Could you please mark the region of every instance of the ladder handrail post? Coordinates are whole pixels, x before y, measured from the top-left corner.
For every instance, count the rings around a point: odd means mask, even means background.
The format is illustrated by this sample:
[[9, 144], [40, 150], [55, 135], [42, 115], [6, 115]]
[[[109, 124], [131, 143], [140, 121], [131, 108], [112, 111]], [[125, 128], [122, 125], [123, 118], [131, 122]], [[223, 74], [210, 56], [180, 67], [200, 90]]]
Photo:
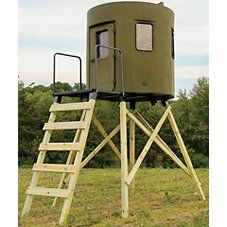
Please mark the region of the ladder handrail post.
[[69, 57], [75, 58], [79, 60], [79, 71], [80, 69], [79, 76], [80, 90], [82, 90], [82, 60], [80, 56], [76, 55], [68, 54], [58, 52], [54, 54], [53, 59], [53, 94], [55, 93], [55, 89], [56, 77], [56, 57], [57, 55]]

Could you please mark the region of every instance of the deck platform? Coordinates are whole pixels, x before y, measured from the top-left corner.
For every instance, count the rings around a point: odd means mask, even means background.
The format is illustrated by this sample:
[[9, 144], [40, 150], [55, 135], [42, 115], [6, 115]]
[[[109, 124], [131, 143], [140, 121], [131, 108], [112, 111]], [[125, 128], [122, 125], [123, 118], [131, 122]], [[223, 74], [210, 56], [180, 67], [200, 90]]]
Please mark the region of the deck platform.
[[109, 91], [98, 91], [95, 89], [85, 89], [87, 90], [77, 91], [60, 92], [56, 92], [52, 95], [61, 101], [62, 96], [63, 97], [74, 97], [82, 99], [88, 99], [91, 92], [92, 93], [97, 92], [97, 99], [109, 101], [118, 102], [123, 99], [127, 102], [134, 102], [149, 101], [155, 104], [158, 100], [159, 101], [165, 102], [174, 97], [170, 95], [157, 94], [151, 93], [132, 93], [126, 92], [124, 98], [122, 93], [121, 92]]

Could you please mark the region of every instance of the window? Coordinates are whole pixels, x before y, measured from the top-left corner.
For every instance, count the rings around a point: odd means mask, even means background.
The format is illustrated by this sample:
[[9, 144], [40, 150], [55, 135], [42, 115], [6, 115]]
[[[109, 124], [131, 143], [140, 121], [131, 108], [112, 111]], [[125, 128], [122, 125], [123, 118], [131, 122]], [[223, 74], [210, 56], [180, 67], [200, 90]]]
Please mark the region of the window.
[[174, 30], [172, 27], [171, 32], [171, 53], [173, 60], [175, 58], [175, 54], [174, 45]]
[[[97, 44], [100, 44], [105, 46], [109, 46], [109, 37], [108, 30], [103, 30], [105, 31], [98, 32], [97, 35]], [[98, 50], [98, 58], [107, 58], [109, 53], [109, 50], [106, 48], [99, 47]]]
[[153, 41], [152, 32], [153, 28], [151, 24], [147, 24], [137, 23], [136, 26], [136, 48], [139, 50], [148, 51], [152, 51], [153, 49]]

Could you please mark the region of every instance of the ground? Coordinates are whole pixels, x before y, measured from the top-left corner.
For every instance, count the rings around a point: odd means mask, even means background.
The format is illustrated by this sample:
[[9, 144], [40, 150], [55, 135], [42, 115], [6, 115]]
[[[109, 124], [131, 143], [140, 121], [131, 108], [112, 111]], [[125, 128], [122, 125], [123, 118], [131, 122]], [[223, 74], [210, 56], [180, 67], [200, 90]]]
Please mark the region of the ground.
[[[208, 226], [208, 169], [197, 169], [196, 171], [201, 182], [207, 199], [205, 202], [201, 200], [196, 187], [188, 176], [181, 169], [140, 169], [136, 175], [136, 183], [134, 191], [130, 187], [129, 206], [129, 212], [130, 214], [128, 218], [121, 218], [121, 201], [120, 178], [120, 169], [83, 169], [80, 173], [69, 216], [67, 226], [94, 226], [98, 227], [103, 226], [109, 227], [114, 226], [123, 226], [127, 227], [138, 226], [152, 226], [156, 227], [160, 226], [176, 226], [183, 227], [188, 226], [199, 227]], [[35, 197], [31, 207], [30, 213], [22, 218], [20, 217], [25, 199], [25, 191], [30, 182], [32, 173], [31, 169], [19, 168], [19, 226], [58, 226], [58, 221], [61, 213], [62, 203], [61, 198], [55, 208], [51, 207], [53, 198], [47, 197]], [[46, 185], [46, 187], [56, 187], [60, 176], [59, 174], [41, 175], [40, 185]]]

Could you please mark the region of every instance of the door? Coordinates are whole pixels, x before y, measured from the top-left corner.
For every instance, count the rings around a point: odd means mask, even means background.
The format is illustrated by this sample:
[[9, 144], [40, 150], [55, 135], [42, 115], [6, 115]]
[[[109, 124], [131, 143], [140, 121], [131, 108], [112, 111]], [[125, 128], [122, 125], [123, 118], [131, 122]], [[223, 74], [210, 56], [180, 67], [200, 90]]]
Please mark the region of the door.
[[[113, 47], [115, 46], [115, 40], [114, 42], [115, 36], [114, 27], [114, 23], [110, 23], [102, 25], [93, 27], [90, 28], [90, 54], [89, 59], [90, 57], [89, 63], [90, 61], [89, 80], [90, 88], [96, 88], [95, 85], [96, 85], [95, 80], [95, 47], [98, 43], [99, 44], [106, 46]], [[115, 60], [114, 51], [112, 50], [100, 47], [97, 51], [98, 51], [97, 65], [98, 69], [98, 90], [105, 91], [113, 91], [115, 86]]]

